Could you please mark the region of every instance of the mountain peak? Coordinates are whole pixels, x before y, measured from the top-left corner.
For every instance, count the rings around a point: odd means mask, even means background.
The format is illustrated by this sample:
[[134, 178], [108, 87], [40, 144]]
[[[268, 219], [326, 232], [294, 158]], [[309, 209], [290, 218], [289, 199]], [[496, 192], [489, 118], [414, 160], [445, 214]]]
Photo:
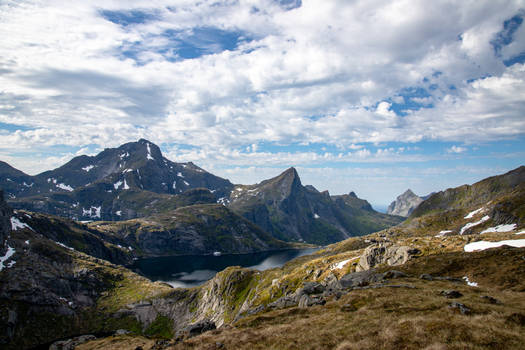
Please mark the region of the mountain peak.
[[401, 196], [417, 196], [411, 189], [407, 189]]
[[411, 213], [423, 200], [423, 199], [415, 194], [411, 189], [407, 189], [404, 193], [398, 196], [395, 201], [390, 204], [387, 210], [387, 214], [403, 216], [408, 217]]

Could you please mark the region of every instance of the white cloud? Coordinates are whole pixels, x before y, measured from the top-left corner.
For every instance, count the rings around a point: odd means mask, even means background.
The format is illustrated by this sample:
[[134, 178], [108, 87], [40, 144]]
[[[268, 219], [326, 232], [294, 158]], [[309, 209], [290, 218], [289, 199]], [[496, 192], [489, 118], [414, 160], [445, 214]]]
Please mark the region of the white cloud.
[[459, 146], [454, 145], [447, 149], [447, 153], [454, 153], [458, 154], [467, 151], [467, 148]]
[[[251, 165], [318, 165], [324, 162], [342, 163], [365, 162], [414, 162], [428, 160], [429, 156], [397, 149], [375, 150], [370, 144], [393, 142], [414, 143], [424, 140], [470, 143], [492, 141], [525, 135], [525, 67], [521, 64], [505, 67], [502, 60], [522, 52], [525, 35], [524, 25], [517, 30], [512, 43], [502, 48], [502, 57], [497, 57], [491, 43], [507, 19], [515, 15], [523, 5], [522, 1], [430, 2], [421, 0], [407, 1], [344, 1], [304, 0], [301, 7], [287, 11], [274, 0], [216, 1], [90, 1], [74, 2], [32, 0], [0, 5], [0, 123], [21, 126], [1, 132], [0, 149], [4, 158], [31, 172], [42, 170], [42, 162], [15, 157], [15, 151], [32, 152], [57, 145], [110, 147], [143, 137], [157, 143], [189, 145], [193, 147], [172, 148], [168, 155], [175, 160], [191, 161], [213, 166], [220, 164]], [[177, 57], [176, 44], [165, 32], [171, 30], [174, 38], [187, 37], [196, 29], [202, 27], [241, 33], [251, 39], [235, 50], [221, 52], [213, 41], [208, 43], [213, 54], [186, 60]], [[134, 9], [154, 14], [154, 18], [144, 23], [122, 26], [109, 21], [101, 15], [101, 10], [130, 11]], [[263, 145], [308, 145], [314, 142], [334, 146], [339, 150], [323, 153], [312, 151], [267, 151]], [[393, 111], [391, 101], [400, 104], [411, 100], [426, 107], [400, 116]], [[425, 89], [431, 96], [401, 96], [402, 92], [413, 87]], [[47, 168], [57, 163], [45, 162]]]

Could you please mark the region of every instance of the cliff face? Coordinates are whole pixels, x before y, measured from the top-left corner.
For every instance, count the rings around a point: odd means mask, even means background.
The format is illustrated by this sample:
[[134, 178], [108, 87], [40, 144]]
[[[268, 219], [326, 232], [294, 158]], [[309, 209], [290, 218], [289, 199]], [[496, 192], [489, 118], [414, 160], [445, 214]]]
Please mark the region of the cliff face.
[[9, 233], [11, 227], [10, 218], [12, 214], [12, 210], [7, 204], [4, 199], [4, 195], [2, 190], [0, 188], [0, 254], [4, 249], [4, 243]]
[[367, 202], [358, 198], [354, 193], [347, 195], [331, 197], [327, 191], [320, 192], [311, 186], [303, 186], [297, 172], [294, 168], [290, 168], [278, 176], [255, 185], [245, 186], [236, 186], [228, 199], [224, 199], [226, 205], [235, 212], [253, 222], [277, 238], [287, 241], [304, 241], [309, 243], [326, 244], [342, 240], [349, 237], [367, 234], [396, 224], [400, 222], [400, 218], [375, 212]]

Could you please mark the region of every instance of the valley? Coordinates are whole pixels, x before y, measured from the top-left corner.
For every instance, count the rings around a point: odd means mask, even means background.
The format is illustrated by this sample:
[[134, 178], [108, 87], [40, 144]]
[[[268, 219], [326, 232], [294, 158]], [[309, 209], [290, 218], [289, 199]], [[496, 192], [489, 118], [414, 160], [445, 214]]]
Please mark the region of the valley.
[[[116, 348], [135, 349], [138, 345], [156, 349], [215, 348], [249, 349], [260, 348], [325, 348], [350, 349], [366, 347], [461, 348], [465, 342], [482, 349], [490, 344], [518, 349], [524, 340], [521, 331], [525, 314], [523, 301], [525, 266], [523, 255], [525, 222], [525, 166], [475, 183], [434, 193], [413, 208], [407, 219], [375, 212], [367, 201], [352, 193], [334, 196], [302, 184], [296, 170], [292, 168], [271, 179], [252, 185], [235, 185], [207, 174], [207, 187], [193, 187], [181, 193], [170, 193], [152, 183], [138, 184], [124, 172], [122, 182], [111, 191], [112, 210], [103, 210], [106, 193], [88, 198], [97, 206], [97, 221], [79, 221], [73, 206], [64, 211], [51, 209], [58, 197], [68, 201], [116, 179], [114, 172], [95, 181], [95, 185], [69, 182], [74, 190], [36, 186], [43, 194], [8, 192], [9, 202], [1, 202], [1, 216], [0, 325], [3, 330], [0, 340], [7, 349], [26, 349], [83, 334], [116, 334], [83, 341], [78, 349]], [[125, 200], [128, 190], [136, 198], [142, 198], [143, 209], [130, 211]], [[316, 324], [315, 337], [306, 342], [303, 334], [309, 334], [311, 323]], [[33, 204], [37, 197], [49, 210], [37, 212]], [[136, 147], [144, 145], [146, 162], [153, 146], [139, 141]], [[280, 258], [272, 252], [294, 250], [298, 252]], [[179, 270], [162, 270], [162, 264], [180, 266]], [[129, 214], [114, 216], [114, 208]], [[214, 189], [209, 178], [223, 186]]]

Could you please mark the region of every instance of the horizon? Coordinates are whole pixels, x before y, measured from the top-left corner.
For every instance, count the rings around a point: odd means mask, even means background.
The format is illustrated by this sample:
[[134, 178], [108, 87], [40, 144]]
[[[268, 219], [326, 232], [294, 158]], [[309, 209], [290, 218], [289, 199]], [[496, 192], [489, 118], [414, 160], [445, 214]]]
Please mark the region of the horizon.
[[338, 2], [289, 0], [254, 0], [250, 2], [135, 1], [85, 1], [80, 3], [42, 2], [36, 0], [0, 5], [0, 31], [4, 39], [0, 44], [0, 159], [31, 175], [56, 168], [78, 155], [90, 155], [143, 137], [158, 145], [166, 158], [176, 162], [193, 162], [211, 173], [236, 183], [255, 184], [293, 166], [298, 170], [302, 182], [335, 195], [354, 192], [377, 208], [383, 208], [409, 188], [420, 196], [499, 175], [525, 164], [525, 7], [522, 1], [435, 2], [415, 1]]

